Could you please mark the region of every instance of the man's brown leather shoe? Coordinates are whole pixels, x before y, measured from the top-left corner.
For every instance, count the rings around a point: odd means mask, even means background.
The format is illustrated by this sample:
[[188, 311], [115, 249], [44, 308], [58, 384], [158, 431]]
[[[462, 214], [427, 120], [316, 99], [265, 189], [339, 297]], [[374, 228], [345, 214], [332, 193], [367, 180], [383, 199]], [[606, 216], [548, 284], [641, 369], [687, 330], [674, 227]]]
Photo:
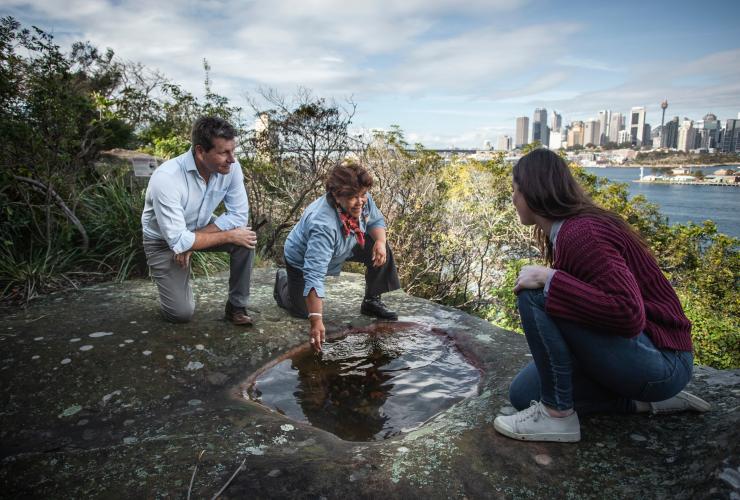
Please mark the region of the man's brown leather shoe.
[[225, 319], [232, 322], [234, 325], [247, 326], [252, 326], [253, 322], [252, 318], [246, 313], [246, 308], [233, 306], [228, 300], [225, 309]]

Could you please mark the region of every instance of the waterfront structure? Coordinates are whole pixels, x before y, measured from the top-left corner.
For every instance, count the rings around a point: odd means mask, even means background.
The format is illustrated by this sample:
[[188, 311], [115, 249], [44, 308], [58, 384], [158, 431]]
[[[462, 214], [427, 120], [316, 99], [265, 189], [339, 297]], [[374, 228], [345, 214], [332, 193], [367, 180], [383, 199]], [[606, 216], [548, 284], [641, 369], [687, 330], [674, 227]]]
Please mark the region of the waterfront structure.
[[551, 120], [551, 132], [561, 132], [562, 126], [562, 115], [558, 113], [559, 112], [553, 110], [553, 112]]
[[512, 138], [507, 135], [503, 135], [498, 137], [497, 146], [497, 150], [505, 151], [509, 151], [511, 150], [512, 142]]
[[678, 131], [678, 137], [677, 150], [687, 152], [693, 149], [695, 144], [696, 131], [693, 126], [693, 121], [685, 118]]
[[520, 148], [529, 143], [528, 137], [529, 129], [529, 118], [525, 116], [523, 117], [516, 117], [516, 124], [515, 147]]
[[590, 145], [598, 146], [600, 142], [600, 122], [593, 119], [591, 119], [584, 122], [583, 141], [583, 145]]
[[625, 125], [624, 114], [617, 112], [613, 112], [611, 115], [608, 132], [608, 142], [616, 143], [618, 144], [625, 141], [620, 141], [619, 137], [619, 133], [625, 129]]
[[593, 144], [600, 145], [604, 145], [608, 140], [609, 129], [611, 118], [611, 110], [604, 110], [598, 112], [599, 131], [599, 142]]
[[630, 141], [633, 147], [641, 147], [644, 141], [645, 135], [645, 124], [646, 112], [644, 107], [632, 107], [630, 114]]
[[532, 140], [533, 142], [537, 141], [544, 145], [549, 145], [549, 128], [547, 124], [547, 110], [544, 108], [536, 108], [534, 112], [532, 126]]
[[567, 147], [580, 146], [584, 146], [584, 123], [581, 121], [575, 121], [574, 123], [573, 121], [567, 134]]

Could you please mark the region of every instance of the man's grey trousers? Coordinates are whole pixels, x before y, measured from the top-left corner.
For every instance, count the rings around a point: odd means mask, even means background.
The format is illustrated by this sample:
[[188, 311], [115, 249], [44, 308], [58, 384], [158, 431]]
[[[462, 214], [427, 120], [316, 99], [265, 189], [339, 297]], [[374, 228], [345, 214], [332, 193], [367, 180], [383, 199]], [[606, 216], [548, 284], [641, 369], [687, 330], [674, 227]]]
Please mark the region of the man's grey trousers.
[[[174, 322], [187, 322], [192, 318], [195, 306], [190, 279], [190, 266], [182, 269], [174, 259], [174, 254], [165, 241], [144, 239], [144, 248], [151, 276], [158, 288], [161, 308], [162, 313], [166, 320]], [[230, 254], [230, 268], [228, 300], [235, 307], [246, 307], [250, 291], [251, 276], [254, 257], [254, 250], [231, 243], [203, 250], [209, 252], [226, 252]]]

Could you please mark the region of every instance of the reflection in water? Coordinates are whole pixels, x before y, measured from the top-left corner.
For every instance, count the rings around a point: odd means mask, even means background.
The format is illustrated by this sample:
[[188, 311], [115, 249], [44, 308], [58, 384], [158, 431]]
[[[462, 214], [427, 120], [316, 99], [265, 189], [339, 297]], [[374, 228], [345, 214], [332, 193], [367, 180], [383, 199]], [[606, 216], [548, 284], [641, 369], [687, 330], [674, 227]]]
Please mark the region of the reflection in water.
[[480, 374], [444, 336], [432, 333], [424, 326], [407, 324], [403, 330], [388, 332], [380, 331], [353, 333], [325, 344], [323, 353], [319, 355], [304, 349], [259, 375], [247, 391], [250, 398], [266, 405], [289, 417], [329, 431], [346, 440], [363, 441], [385, 438], [416, 428], [434, 415], [476, 392]]

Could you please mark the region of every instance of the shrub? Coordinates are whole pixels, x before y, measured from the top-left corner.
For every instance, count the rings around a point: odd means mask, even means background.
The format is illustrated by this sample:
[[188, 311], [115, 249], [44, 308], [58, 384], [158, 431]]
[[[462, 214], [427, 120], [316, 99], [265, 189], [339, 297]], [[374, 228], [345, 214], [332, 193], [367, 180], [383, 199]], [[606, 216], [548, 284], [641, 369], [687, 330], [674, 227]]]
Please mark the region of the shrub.
[[710, 307], [705, 306], [690, 292], [680, 290], [679, 294], [685, 312], [692, 324], [692, 338], [695, 354], [695, 363], [711, 366], [720, 369], [735, 369], [740, 368], [740, 322], [737, 317], [731, 317]]

